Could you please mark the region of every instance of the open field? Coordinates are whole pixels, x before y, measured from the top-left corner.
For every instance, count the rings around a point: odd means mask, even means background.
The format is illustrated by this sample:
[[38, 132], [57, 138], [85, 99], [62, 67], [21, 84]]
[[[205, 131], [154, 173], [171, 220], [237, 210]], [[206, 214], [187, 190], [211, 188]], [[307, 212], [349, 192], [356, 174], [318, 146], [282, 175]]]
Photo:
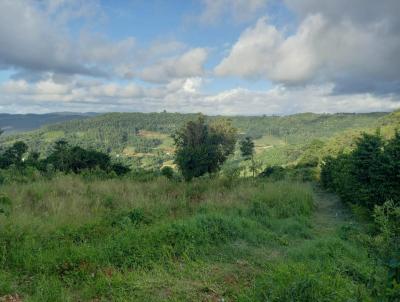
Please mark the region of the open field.
[[372, 301], [368, 283], [375, 268], [364, 247], [352, 239], [358, 229], [357, 224], [335, 200], [316, 191], [310, 184], [285, 181], [270, 183], [263, 180], [243, 179], [228, 181], [224, 179], [201, 179], [188, 183], [178, 183], [162, 178], [142, 182], [130, 179], [89, 180], [78, 176], [58, 176], [51, 180], [42, 179], [22, 185], [5, 185], [1, 192], [11, 200], [10, 216], [0, 215], [0, 296], [17, 294], [25, 301], [274, 301]]

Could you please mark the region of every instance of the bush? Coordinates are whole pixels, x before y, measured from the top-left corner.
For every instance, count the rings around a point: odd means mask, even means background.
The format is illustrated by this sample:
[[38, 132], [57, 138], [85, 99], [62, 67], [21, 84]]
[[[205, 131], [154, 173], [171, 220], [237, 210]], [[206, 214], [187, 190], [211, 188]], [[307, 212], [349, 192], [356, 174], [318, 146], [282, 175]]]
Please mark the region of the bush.
[[0, 195], [0, 214], [5, 214], [3, 215], [9, 216], [11, 212], [11, 210], [12, 202], [10, 198], [4, 195]]
[[387, 200], [392, 200], [396, 203], [400, 202], [400, 170], [400, 133], [397, 132], [394, 138], [385, 143], [378, 134], [374, 135], [364, 134], [357, 142], [355, 150], [348, 154], [339, 154], [336, 158], [330, 157], [325, 158], [322, 164], [321, 177], [321, 182], [324, 187], [337, 193], [344, 201], [363, 206], [373, 210], [375, 205], [381, 205]]
[[168, 178], [168, 179], [172, 179], [174, 177], [174, 173], [173, 169], [169, 166], [164, 166], [161, 170], [161, 175], [162, 175]]
[[282, 180], [285, 176], [285, 170], [283, 167], [279, 166], [268, 166], [264, 171], [259, 174], [259, 177], [271, 178], [275, 180]]
[[394, 299], [400, 299], [400, 291], [395, 294], [390, 291], [396, 289], [400, 289], [400, 207], [395, 205], [392, 201], [388, 201], [381, 206], [376, 206], [374, 210], [374, 220], [378, 229], [378, 234], [373, 239], [374, 254], [382, 261], [388, 272], [387, 284], [389, 296]]

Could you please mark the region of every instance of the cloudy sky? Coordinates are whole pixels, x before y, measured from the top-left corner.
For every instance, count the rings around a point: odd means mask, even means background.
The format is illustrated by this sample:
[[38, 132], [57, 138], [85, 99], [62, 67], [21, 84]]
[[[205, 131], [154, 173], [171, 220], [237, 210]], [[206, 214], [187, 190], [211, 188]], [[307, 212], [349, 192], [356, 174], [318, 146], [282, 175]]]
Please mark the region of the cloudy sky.
[[200, 112], [208, 114], [289, 114], [299, 112], [354, 112], [389, 111], [400, 107], [400, 0], [150, 0], [0, 0], [0, 111], [13, 113], [69, 111], [84, 112], [134, 111], [151, 112], [155, 111]]

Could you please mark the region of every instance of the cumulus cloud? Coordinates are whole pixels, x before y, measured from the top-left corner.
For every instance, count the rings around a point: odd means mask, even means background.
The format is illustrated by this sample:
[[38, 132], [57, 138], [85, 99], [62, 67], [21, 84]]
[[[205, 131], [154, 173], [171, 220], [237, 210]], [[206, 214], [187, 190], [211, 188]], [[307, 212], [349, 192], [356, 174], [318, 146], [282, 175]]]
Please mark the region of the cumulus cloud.
[[[286, 114], [305, 111], [324, 112], [348, 111], [353, 112], [390, 110], [398, 108], [400, 91], [400, 17], [400, 2], [396, 0], [371, 1], [359, 0], [348, 1], [284, 0], [285, 5], [297, 16], [295, 30], [276, 26], [273, 16], [259, 17], [267, 11], [267, 4], [276, 0], [203, 0], [205, 9], [200, 18], [202, 22], [211, 23], [224, 19], [232, 19], [238, 22], [254, 20], [254, 24], [243, 31], [213, 71], [218, 77], [212, 87], [234, 85], [225, 77], [236, 76], [248, 79], [262, 79], [272, 81], [272, 89], [255, 91], [239, 87], [211, 93], [202, 87], [211, 73], [205, 67], [211, 53], [208, 48], [200, 47], [194, 48], [171, 37], [153, 41], [147, 40], [144, 47], [133, 36], [117, 39], [91, 31], [91, 27], [80, 25], [103, 16], [98, 0], [1, 0], [0, 5], [0, 46], [0, 65], [0, 69], [14, 70], [9, 79], [0, 83], [0, 111], [16, 112], [83, 111], [156, 111], [203, 112], [209, 114]], [[238, 81], [246, 85], [246, 81]]]
[[39, 8], [36, 2], [21, 0], [5, 0], [0, 2], [0, 44], [4, 46], [0, 48], [0, 65], [4, 68], [20, 68], [29, 70], [42, 71], [50, 70], [62, 73], [74, 73], [92, 75], [98, 75], [102, 72], [97, 68], [86, 64], [80, 60], [79, 55], [71, 44], [67, 34], [63, 28], [52, 22], [47, 10]]
[[101, 81], [80, 79], [67, 83], [56, 83], [51, 78], [34, 83], [30, 83], [23, 80], [10, 80], [0, 85], [0, 92], [3, 96], [0, 100], [0, 110], [10, 112], [26, 112], [77, 111], [92, 111], [95, 107], [97, 112], [116, 111], [136, 111], [153, 112], [165, 109], [174, 112], [202, 112], [207, 114], [244, 115], [275, 114], [290, 114], [300, 112], [337, 112], [337, 108], [342, 108], [341, 111], [352, 112], [387, 111], [398, 108], [398, 100], [394, 95], [378, 96], [368, 93], [362, 93], [350, 95], [332, 95], [333, 85], [309, 86], [302, 88], [277, 85], [268, 90], [262, 91], [254, 91], [239, 87], [212, 94], [204, 92], [202, 88], [203, 82], [202, 78], [194, 77], [195, 78], [177, 79], [163, 85], [144, 87], [131, 83], [123, 84]]
[[203, 65], [207, 58], [207, 50], [203, 48], [188, 49], [186, 45], [178, 41], [172, 40], [156, 40], [147, 47], [140, 47], [134, 37], [128, 37], [118, 40], [113, 40], [104, 35], [86, 30], [81, 30], [77, 37], [72, 38], [68, 28], [68, 22], [81, 18], [90, 18], [91, 14], [101, 15], [101, 10], [97, 8], [95, 0], [86, 1], [80, 0], [44, 0], [40, 1], [26, 0], [5, 0], [0, 2], [0, 44], [8, 47], [0, 47], [0, 69], [13, 69], [17, 71], [12, 77], [16, 79], [22, 79], [30, 81], [40, 81], [46, 79], [48, 73], [62, 75], [83, 75], [95, 77], [115, 77], [125, 79], [141, 78], [146, 81], [162, 83], [179, 78], [199, 76], [203, 73]]
[[260, 13], [260, 10], [266, 8], [267, 0], [203, 0], [204, 10], [199, 18], [202, 23], [209, 24], [215, 23], [220, 20], [227, 16], [232, 18], [236, 21], [240, 22], [247, 21], [256, 15]]
[[207, 50], [203, 48], [196, 48], [188, 51], [180, 56], [166, 59], [162, 60], [151, 66], [144, 68], [141, 72], [140, 77], [146, 81], [159, 83], [166, 82], [173, 80], [173, 79], [200, 76], [204, 73], [203, 66], [207, 58]]
[[222, 92], [208, 97], [204, 100], [214, 104], [216, 111], [231, 115], [248, 115], [271, 114], [292, 114], [301, 112], [332, 113], [338, 112], [339, 107], [341, 112], [359, 112], [390, 111], [396, 109], [399, 105], [398, 100], [393, 96], [378, 96], [368, 93], [364, 93], [349, 95], [332, 95], [333, 85], [298, 87], [286, 87], [282, 85], [277, 85], [266, 91], [254, 91], [242, 88], [238, 88]]
[[255, 25], [246, 29], [241, 35], [228, 54], [215, 69], [215, 73], [220, 76], [234, 75], [249, 78], [258, 78], [262, 77], [277, 83], [288, 85], [302, 85], [330, 83], [336, 84], [332, 93], [361, 93], [365, 92], [380, 93], [400, 93], [400, 61], [398, 57], [400, 50], [400, 27], [398, 26], [400, 17], [400, 2], [391, 0], [375, 1], [343, 1], [291, 0], [287, 0], [288, 5], [302, 18], [295, 33], [288, 33], [269, 23], [267, 18], [259, 19]]

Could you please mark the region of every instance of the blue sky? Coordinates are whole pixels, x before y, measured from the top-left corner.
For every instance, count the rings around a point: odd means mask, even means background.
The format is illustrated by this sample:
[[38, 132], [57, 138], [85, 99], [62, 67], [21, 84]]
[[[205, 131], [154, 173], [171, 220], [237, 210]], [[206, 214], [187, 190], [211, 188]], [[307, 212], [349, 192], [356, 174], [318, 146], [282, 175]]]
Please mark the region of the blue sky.
[[400, 2], [396, 0], [369, 1], [356, 0], [150, 0], [4, 0], [0, 2], [0, 112], [24, 113], [29, 112], [78, 111], [136, 111], [151, 112], [162, 110], [226, 115], [290, 114], [298, 112], [351, 112], [390, 111], [399, 107], [400, 80], [400, 34]]

